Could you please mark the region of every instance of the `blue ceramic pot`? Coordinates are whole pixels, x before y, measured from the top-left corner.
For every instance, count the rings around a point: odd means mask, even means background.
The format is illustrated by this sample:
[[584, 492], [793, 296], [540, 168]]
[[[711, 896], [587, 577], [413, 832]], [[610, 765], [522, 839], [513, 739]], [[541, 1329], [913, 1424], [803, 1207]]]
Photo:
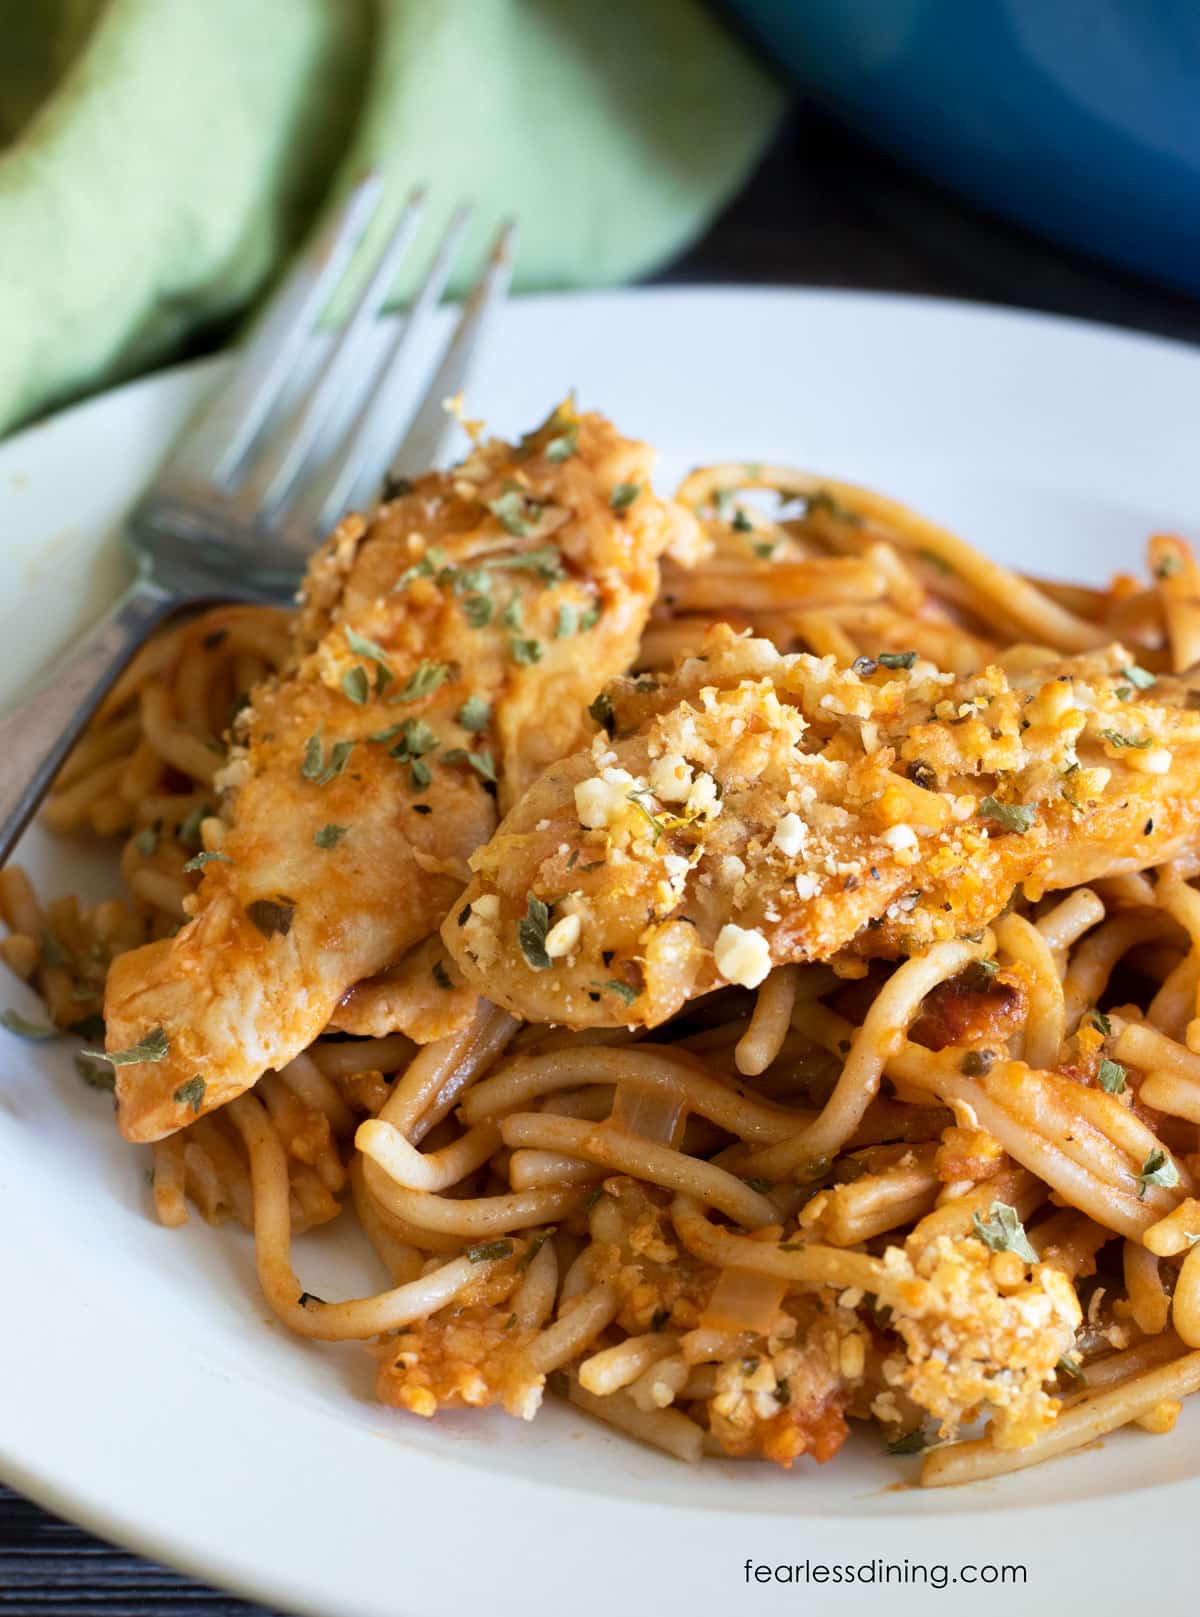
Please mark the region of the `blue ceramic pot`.
[[883, 148], [977, 202], [1078, 249], [1194, 293], [1200, 293], [1200, 0], [725, 0], [760, 45], [819, 102]]

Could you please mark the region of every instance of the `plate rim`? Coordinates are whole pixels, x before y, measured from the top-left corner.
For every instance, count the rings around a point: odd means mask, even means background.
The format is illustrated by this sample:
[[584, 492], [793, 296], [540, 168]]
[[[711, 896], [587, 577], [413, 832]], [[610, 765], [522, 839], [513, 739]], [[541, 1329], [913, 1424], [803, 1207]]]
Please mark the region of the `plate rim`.
[[[1106, 320], [993, 300], [918, 291], [846, 287], [839, 284], [770, 282], [747, 284], [734, 281], [702, 280], [512, 293], [505, 306], [522, 308], [616, 301], [680, 300], [696, 296], [769, 301], [824, 300], [936, 311], [953, 311], [967, 316], [1025, 325], [1033, 323], [1153, 349], [1200, 362], [1200, 345], [1187, 339]], [[114, 398], [153, 388], [167, 380], [229, 365], [237, 347], [236, 341], [215, 352], [174, 360], [91, 394], [68, 401], [0, 436], [0, 456], [32, 437], [91, 411], [109, 406]], [[434, 316], [445, 320], [462, 306], [457, 300], [448, 300]], [[396, 324], [401, 314], [389, 309], [380, 323]]]

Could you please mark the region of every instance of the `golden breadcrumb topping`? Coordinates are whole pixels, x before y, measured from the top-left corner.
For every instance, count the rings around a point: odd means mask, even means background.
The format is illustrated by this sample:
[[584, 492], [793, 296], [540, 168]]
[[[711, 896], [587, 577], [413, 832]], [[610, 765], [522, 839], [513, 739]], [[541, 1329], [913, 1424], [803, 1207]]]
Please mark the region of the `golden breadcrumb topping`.
[[525, 1018], [581, 1026], [661, 1023], [692, 997], [725, 983], [756, 988], [774, 965], [855, 955], [903, 956], [986, 925], [1020, 881], [1028, 898], [1104, 874], [1119, 856], [1123, 870], [1160, 863], [1193, 838], [1191, 783], [1200, 760], [1200, 717], [1179, 705], [1169, 682], [1130, 683], [1131, 655], [1119, 645], [1023, 672], [994, 666], [960, 678], [910, 654], [839, 665], [832, 657], [779, 654], [769, 642], [740, 637], [721, 624], [669, 680], [616, 680], [593, 708], [602, 726], [590, 748], [547, 770], [471, 860], [474, 879], [442, 934], [468, 982]]
[[884, 1359], [883, 1372], [888, 1385], [902, 1391], [939, 1421], [944, 1438], [984, 1413], [989, 1414], [995, 1443], [1005, 1449], [1028, 1445], [1057, 1415], [1057, 1402], [1043, 1387], [1073, 1345], [1082, 1316], [1073, 1286], [1061, 1271], [1043, 1262], [1028, 1267], [1012, 1252], [994, 1252], [973, 1236], [957, 1239], [943, 1235], [916, 1253], [890, 1246], [883, 1259], [902, 1286], [889, 1323], [904, 1343], [905, 1355], [893, 1354]]

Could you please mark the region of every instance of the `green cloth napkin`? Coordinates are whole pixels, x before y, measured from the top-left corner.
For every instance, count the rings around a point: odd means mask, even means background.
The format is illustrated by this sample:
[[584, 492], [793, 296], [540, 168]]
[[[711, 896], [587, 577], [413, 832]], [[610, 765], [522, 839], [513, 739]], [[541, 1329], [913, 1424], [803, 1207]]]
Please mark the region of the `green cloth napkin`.
[[418, 275], [438, 228], [461, 198], [478, 205], [458, 285], [476, 268], [500, 217], [513, 212], [522, 223], [516, 285], [527, 289], [612, 283], [646, 272], [688, 243], [739, 184], [777, 122], [782, 95], [699, 0], [36, 0], [0, 0], [0, 430], [73, 397], [163, 361], [186, 340], [249, 306], [328, 200], [371, 166], [386, 175], [386, 203], [368, 241], [378, 238], [418, 180], [430, 184], [428, 219], [396, 296]]

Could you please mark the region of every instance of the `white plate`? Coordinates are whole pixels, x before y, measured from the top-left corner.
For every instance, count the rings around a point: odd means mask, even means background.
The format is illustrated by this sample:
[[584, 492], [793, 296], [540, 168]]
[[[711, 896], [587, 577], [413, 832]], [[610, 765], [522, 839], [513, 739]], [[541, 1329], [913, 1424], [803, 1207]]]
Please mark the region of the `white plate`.
[[[623, 1610], [725, 1617], [733, 1603], [857, 1611], [880, 1602], [880, 1584], [747, 1582], [744, 1563], [1027, 1563], [1026, 1611], [1118, 1610], [1155, 1591], [1200, 1508], [1199, 1409], [1169, 1439], [1124, 1432], [1085, 1455], [970, 1490], [931, 1494], [894, 1486], [914, 1470], [863, 1436], [828, 1467], [681, 1466], [610, 1435], [569, 1410], [551, 1408], [531, 1426], [471, 1414], [429, 1424], [372, 1405], [366, 1352], [299, 1343], [269, 1317], [254, 1283], [249, 1240], [230, 1229], [160, 1230], [149, 1216], [145, 1155], [118, 1140], [106, 1098], [81, 1086], [66, 1048], [25, 1044], [0, 1031], [0, 1471], [13, 1486], [137, 1549], [281, 1606], [343, 1617], [449, 1617], [481, 1597], [497, 1617], [563, 1609], [578, 1617]], [[1200, 394], [1200, 356], [1176, 346], [1079, 324], [938, 302], [825, 293], [677, 290], [526, 299], [507, 310], [467, 403], [501, 432], [524, 430], [567, 389], [663, 448], [662, 488], [689, 465], [712, 457], [792, 461], [895, 492], [1009, 561], [1047, 573], [1088, 577], [1138, 563], [1145, 535], [1159, 527], [1195, 532], [1195, 400]], [[122, 576], [118, 520], [218, 365], [204, 364], [155, 377], [64, 414], [0, 447], [0, 695], [6, 696], [78, 630]], [[297, 1266], [314, 1291], [329, 1297], [371, 1282], [363, 1256], [330, 1230], [300, 1241]], [[31, 833], [20, 855], [51, 893], [111, 883], [96, 855]], [[928, 1604], [925, 1585], [893, 1575], [885, 1596], [900, 1615]], [[36, 1005], [5, 977], [0, 999], [34, 1014]], [[973, 1586], [972, 1602], [1013, 1598]]]

